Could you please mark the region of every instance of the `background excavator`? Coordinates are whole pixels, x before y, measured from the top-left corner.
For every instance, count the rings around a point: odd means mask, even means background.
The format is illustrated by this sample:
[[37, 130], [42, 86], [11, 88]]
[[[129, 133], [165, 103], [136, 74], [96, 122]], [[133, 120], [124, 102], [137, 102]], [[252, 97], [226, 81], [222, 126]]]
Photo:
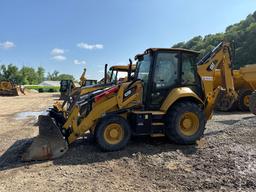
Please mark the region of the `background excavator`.
[[[171, 140], [178, 144], [193, 144], [203, 136], [206, 122], [211, 118], [216, 102], [219, 96], [225, 96], [231, 105], [237, 97], [232, 76], [230, 48], [228, 43], [222, 42], [198, 62], [196, 62], [197, 52], [191, 50], [172, 48], [173, 49], [155, 48], [147, 49], [144, 53], [136, 56], [137, 65], [134, 77], [129, 75], [128, 81], [107, 88], [102, 90], [97, 90], [89, 93], [84, 96], [80, 96], [73, 106], [69, 114], [65, 117], [61, 112], [57, 114], [49, 111], [47, 115], [43, 115], [39, 116], [39, 135], [35, 138], [31, 145], [23, 155], [23, 160], [27, 161], [32, 160], [41, 160], [58, 158], [64, 154], [68, 149], [69, 145], [88, 131], [95, 136], [97, 143], [103, 151], [115, 151], [124, 148], [132, 135], [166, 136]], [[220, 69], [221, 76], [221, 80], [218, 87], [214, 86], [216, 69]]]

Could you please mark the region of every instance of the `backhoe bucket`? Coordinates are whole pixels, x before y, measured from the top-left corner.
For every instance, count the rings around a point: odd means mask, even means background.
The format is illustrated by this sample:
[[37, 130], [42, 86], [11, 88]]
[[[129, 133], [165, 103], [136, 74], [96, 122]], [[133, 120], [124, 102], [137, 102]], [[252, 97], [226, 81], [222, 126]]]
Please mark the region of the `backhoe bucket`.
[[22, 158], [23, 161], [40, 160], [48, 160], [57, 158], [63, 155], [68, 149], [68, 144], [64, 137], [63, 136], [59, 128], [56, 124], [54, 119], [47, 115], [40, 115], [38, 119], [39, 129], [39, 136], [35, 137], [31, 145], [23, 155]]

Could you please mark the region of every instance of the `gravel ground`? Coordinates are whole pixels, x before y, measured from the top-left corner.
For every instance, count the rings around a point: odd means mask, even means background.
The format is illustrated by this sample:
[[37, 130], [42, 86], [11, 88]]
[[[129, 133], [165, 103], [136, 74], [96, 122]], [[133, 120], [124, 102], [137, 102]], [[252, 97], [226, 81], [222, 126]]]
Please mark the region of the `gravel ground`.
[[57, 95], [47, 94], [31, 94], [26, 96], [12, 97], [0, 97], [1, 104], [0, 117], [1, 126], [0, 131], [0, 191], [106, 191], [256, 191], [256, 117], [248, 113], [219, 113], [214, 115], [213, 119], [208, 122], [204, 138], [195, 145], [187, 146], [177, 146], [163, 138], [134, 138], [124, 150], [118, 152], [104, 153], [99, 150], [92, 140], [85, 138], [79, 140], [71, 145], [70, 149], [64, 157], [53, 161], [24, 163], [20, 161], [20, 156], [31, 142], [33, 137], [38, 134], [35, 117], [17, 118], [20, 112], [42, 111], [52, 104]]

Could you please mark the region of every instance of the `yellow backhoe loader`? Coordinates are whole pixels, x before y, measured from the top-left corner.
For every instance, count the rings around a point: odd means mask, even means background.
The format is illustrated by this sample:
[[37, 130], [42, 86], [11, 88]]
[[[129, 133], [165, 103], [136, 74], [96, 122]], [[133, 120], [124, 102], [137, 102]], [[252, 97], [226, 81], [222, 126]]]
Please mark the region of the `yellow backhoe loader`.
[[[27, 161], [32, 160], [41, 160], [58, 158], [64, 154], [68, 149], [69, 145], [89, 130], [95, 136], [97, 143], [102, 150], [107, 151], [115, 151], [124, 148], [132, 135], [166, 136], [171, 140], [178, 144], [193, 144], [203, 136], [206, 122], [210, 119], [217, 99], [220, 94], [222, 89], [226, 90], [225, 97], [229, 98], [230, 104], [236, 97], [232, 75], [230, 49], [229, 44], [222, 42], [196, 64], [197, 52], [191, 50], [181, 49], [174, 49], [154, 48], [148, 49], [142, 54], [136, 56], [137, 65], [134, 77], [129, 76], [128, 81], [107, 88], [103, 90], [97, 90], [80, 97], [73, 106], [67, 117], [65, 117], [61, 114], [51, 114], [39, 116], [39, 134], [34, 140], [32, 144], [23, 155], [23, 160]], [[217, 67], [221, 72], [221, 76], [222, 80], [217, 88], [214, 87], [214, 74]]]

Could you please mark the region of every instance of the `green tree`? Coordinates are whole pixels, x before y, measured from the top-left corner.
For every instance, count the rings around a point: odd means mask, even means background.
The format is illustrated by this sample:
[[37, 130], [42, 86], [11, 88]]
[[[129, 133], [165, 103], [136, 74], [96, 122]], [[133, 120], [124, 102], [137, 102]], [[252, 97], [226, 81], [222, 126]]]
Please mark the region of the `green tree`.
[[47, 80], [57, 81], [64, 80], [75, 80], [75, 79], [72, 75], [66, 74], [59, 74], [59, 72], [55, 70], [53, 73], [48, 73], [47, 78]]
[[23, 80], [22, 78], [23, 84], [38, 84], [38, 75], [36, 71], [31, 67], [29, 67], [23, 66], [20, 71], [20, 75], [21, 73]]
[[44, 81], [45, 69], [42, 67], [38, 67], [37, 70], [38, 81], [37, 79], [38, 83], [42, 83], [40, 82]]
[[22, 77], [20, 73], [19, 72], [19, 68], [12, 64], [10, 64], [6, 66], [5, 65], [1, 65], [0, 70], [0, 80], [9, 80], [15, 83], [20, 84], [22, 83]]
[[19, 70], [20, 69], [16, 66], [12, 64], [8, 64], [10, 65], [0, 65], [0, 80], [9, 80], [17, 84], [38, 84], [44, 80], [44, 75], [45, 71], [44, 68], [40, 67], [37, 68], [37, 70], [31, 67], [24, 66]]
[[72, 75], [66, 74], [61, 74], [58, 76], [58, 80], [75, 80], [75, 79]]
[[256, 48], [256, 11], [252, 14], [248, 15], [246, 19], [241, 21], [238, 23], [231, 25], [227, 27], [224, 33], [220, 33], [207, 35], [203, 37], [197, 36], [186, 42], [181, 42], [174, 45], [171, 47], [177, 47], [181, 48], [192, 49], [200, 52], [200, 58], [209, 51], [220, 42], [224, 40], [231, 42], [235, 42], [236, 48], [235, 47], [236, 56], [234, 62], [235, 69], [248, 64], [256, 63], [256, 56], [255, 52]]
[[53, 73], [48, 73], [47, 78], [47, 80], [57, 81], [58, 79], [59, 72], [55, 70]]

